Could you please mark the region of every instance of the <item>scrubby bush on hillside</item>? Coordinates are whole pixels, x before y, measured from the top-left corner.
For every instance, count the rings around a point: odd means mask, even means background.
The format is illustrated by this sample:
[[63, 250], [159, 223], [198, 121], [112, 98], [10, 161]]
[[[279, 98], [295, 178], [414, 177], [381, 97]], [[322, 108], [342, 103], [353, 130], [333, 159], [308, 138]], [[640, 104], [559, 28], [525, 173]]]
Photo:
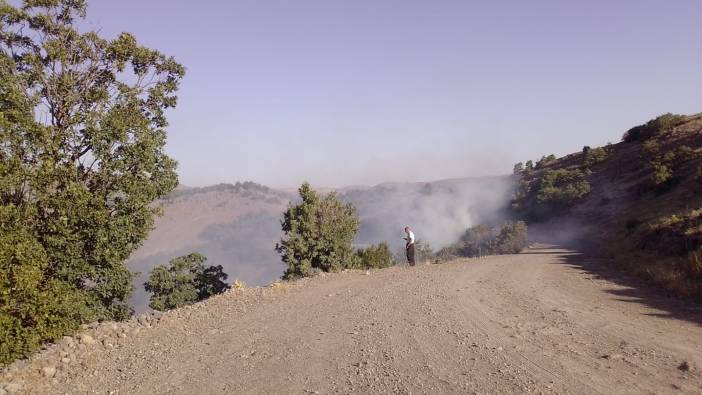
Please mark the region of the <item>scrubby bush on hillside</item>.
[[564, 169], [549, 170], [542, 178], [540, 187], [537, 194], [537, 198], [540, 203], [548, 205], [555, 209], [562, 209], [570, 206], [577, 201], [587, 195], [590, 191], [590, 185], [582, 171], [578, 169]]
[[0, 223], [0, 252], [2, 272], [0, 283], [0, 320], [2, 327], [2, 357], [24, 355], [41, 343], [73, 329], [83, 321], [95, 319], [124, 319], [132, 313], [126, 301], [132, 290], [132, 275], [123, 263], [148, 235], [158, 208], [151, 204], [177, 186], [176, 163], [164, 153], [167, 121], [164, 111], [176, 105], [175, 93], [185, 69], [172, 59], [148, 48], [139, 46], [133, 36], [124, 33], [112, 41], [103, 39], [95, 32], [81, 34], [76, 28], [85, 12], [85, 1], [58, 1], [24, 1], [22, 7], [14, 7], [3, 0], [0, 4], [0, 208], [3, 217]]
[[639, 246], [644, 251], [666, 260], [667, 264], [663, 267], [654, 266], [655, 274], [652, 279], [670, 289], [683, 296], [702, 296], [702, 208], [688, 212], [663, 218], [645, 229], [640, 239]]
[[672, 151], [661, 153], [661, 146], [652, 140], [644, 144], [644, 152], [648, 155], [653, 156], [649, 163], [651, 170], [651, 180], [653, 185], [657, 187], [659, 191], [665, 191], [675, 179], [677, 172], [684, 163], [695, 158], [697, 156], [695, 151], [688, 146], [683, 145]]
[[683, 115], [679, 115], [667, 113], [649, 121], [645, 124], [634, 127], [628, 130], [624, 135], [622, 139], [625, 142], [632, 142], [646, 140], [665, 131], [667, 131], [685, 122], [688, 118]]
[[683, 256], [691, 252], [697, 251], [702, 245], [702, 209], [698, 209], [683, 215], [674, 215], [660, 219], [657, 223], [651, 225], [646, 234], [642, 239], [640, 246], [644, 249], [652, 250], [663, 255]]
[[283, 260], [288, 266], [283, 278], [288, 279], [309, 276], [313, 268], [325, 271], [337, 271], [345, 267], [355, 257], [352, 245], [353, 240], [359, 227], [359, 220], [354, 206], [338, 199], [334, 192], [321, 197], [312, 189], [308, 183], [304, 183], [299, 189], [299, 193], [302, 200], [299, 204], [291, 205], [284, 214], [281, 224], [284, 235], [283, 239], [276, 245], [276, 249], [281, 255]]
[[590, 150], [589, 147], [584, 147], [589, 149], [585, 150], [584, 151], [584, 157], [583, 162], [584, 166], [588, 167], [588, 168], [605, 161], [608, 157], [608, 153], [606, 149], [602, 147], [598, 147]]
[[361, 269], [382, 268], [386, 268], [394, 265], [394, 260], [388, 244], [384, 242], [364, 248], [359, 249], [355, 252], [356, 257], [349, 266], [349, 268]]
[[[571, 168], [559, 168], [547, 170], [541, 177], [531, 178], [524, 172], [518, 179], [511, 202], [511, 208], [518, 217], [537, 222], [545, 220], [555, 215], [561, 214], [590, 193], [591, 186], [586, 177], [593, 173], [587, 166], [584, 170], [571, 165]], [[601, 159], [601, 155], [596, 153], [598, 160]], [[598, 151], [591, 149], [587, 152]]]
[[537, 161], [535, 168], [539, 169], [553, 162], [557, 159], [555, 155], [551, 154], [547, 156], [542, 156], [542, 158], [541, 159]]
[[181, 307], [206, 299], [213, 295], [226, 291], [229, 287], [224, 281], [228, 276], [223, 270], [222, 266], [205, 266], [206, 257], [198, 253], [193, 253], [179, 257], [172, 259], [167, 266], [163, 265], [155, 267], [150, 273], [148, 281], [144, 284], [146, 291], [152, 293], [149, 306], [156, 310], [163, 311]]
[[674, 153], [669, 153], [664, 156], [650, 162], [651, 168], [652, 168], [651, 179], [654, 185], [658, 186], [663, 184], [672, 179], [673, 175], [672, 162], [674, 157]]
[[686, 145], [680, 145], [676, 150], [676, 159], [679, 163], [683, 163], [696, 158], [697, 154], [695, 150], [690, 147]]
[[436, 254], [437, 258], [442, 259], [450, 259], [454, 257], [476, 257], [489, 255], [512, 254], [521, 252], [527, 245], [528, 229], [526, 223], [522, 221], [515, 222], [507, 222], [498, 227], [493, 227], [483, 224], [471, 227], [464, 232], [457, 242], [440, 250]]

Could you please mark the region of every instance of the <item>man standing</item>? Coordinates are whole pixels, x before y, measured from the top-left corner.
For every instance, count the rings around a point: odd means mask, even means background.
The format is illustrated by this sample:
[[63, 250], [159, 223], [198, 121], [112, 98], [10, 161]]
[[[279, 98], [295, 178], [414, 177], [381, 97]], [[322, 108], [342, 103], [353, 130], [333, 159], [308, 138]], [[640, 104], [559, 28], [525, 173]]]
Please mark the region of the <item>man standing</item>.
[[406, 240], [406, 254], [409, 266], [415, 266], [415, 236], [410, 227], [406, 226], [404, 230], [407, 236], [404, 240]]

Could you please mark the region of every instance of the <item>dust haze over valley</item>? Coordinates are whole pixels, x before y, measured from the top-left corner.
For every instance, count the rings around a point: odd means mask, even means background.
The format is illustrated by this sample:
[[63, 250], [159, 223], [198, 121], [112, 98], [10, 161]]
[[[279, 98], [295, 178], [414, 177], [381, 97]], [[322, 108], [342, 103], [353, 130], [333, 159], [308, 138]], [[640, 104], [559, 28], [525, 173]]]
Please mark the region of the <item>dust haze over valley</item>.
[[[273, 247], [282, 235], [280, 225], [282, 214], [288, 203], [297, 199], [296, 193], [286, 190], [278, 190], [250, 182], [197, 188], [181, 187], [163, 202], [164, 216], [156, 220], [156, 227], [143, 246], [134, 253], [128, 263], [130, 269], [141, 274], [135, 280], [135, 291], [132, 302], [138, 312], [147, 309], [149, 295], [142, 286], [150, 270], [155, 266], [167, 263], [170, 259], [195, 251], [205, 254], [210, 265], [222, 265], [231, 282], [238, 278], [250, 285], [266, 285], [279, 278], [286, 269]], [[360, 247], [386, 241], [393, 251], [403, 249], [403, 227], [412, 225], [418, 237], [436, 249], [453, 242], [469, 227], [476, 224], [495, 222], [501, 220], [513, 191], [513, 178], [506, 176], [454, 179], [416, 183], [386, 183], [374, 186], [354, 186], [336, 190], [340, 198], [356, 206], [362, 224], [354, 243]]]

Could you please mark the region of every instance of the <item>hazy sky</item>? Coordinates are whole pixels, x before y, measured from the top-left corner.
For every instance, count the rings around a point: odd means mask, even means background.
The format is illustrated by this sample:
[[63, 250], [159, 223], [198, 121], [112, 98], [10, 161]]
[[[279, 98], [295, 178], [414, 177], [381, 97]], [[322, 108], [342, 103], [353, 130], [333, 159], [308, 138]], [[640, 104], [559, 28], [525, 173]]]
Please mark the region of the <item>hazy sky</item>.
[[695, 113], [702, 111], [702, 0], [642, 1], [438, 1], [326, 0], [254, 1], [92, 0], [88, 13], [89, 22], [111, 37], [121, 31], [132, 31], [142, 43], [174, 56], [189, 69], [180, 92], [179, 106], [172, 112], [168, 151], [179, 161], [180, 182], [191, 186], [250, 179], [273, 186], [292, 187], [306, 179], [321, 187], [508, 173], [515, 162], [551, 153], [563, 154], [617, 140], [626, 129], [664, 112]]

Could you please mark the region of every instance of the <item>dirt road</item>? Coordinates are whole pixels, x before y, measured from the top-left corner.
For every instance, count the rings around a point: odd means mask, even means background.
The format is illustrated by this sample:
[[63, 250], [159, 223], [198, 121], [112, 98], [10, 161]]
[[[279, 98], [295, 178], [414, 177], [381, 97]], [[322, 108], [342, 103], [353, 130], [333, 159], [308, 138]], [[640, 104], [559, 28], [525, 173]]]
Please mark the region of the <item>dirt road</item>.
[[523, 254], [373, 271], [340, 273], [264, 289], [235, 290], [198, 305], [165, 314], [159, 321], [100, 326], [87, 332], [96, 343], [63, 341], [30, 361], [19, 363], [0, 377], [0, 382], [13, 381], [21, 391], [55, 393], [288, 393], [669, 393], [702, 393], [702, 310], [608, 280], [613, 274], [601, 265], [572, 252], [538, 247]]

